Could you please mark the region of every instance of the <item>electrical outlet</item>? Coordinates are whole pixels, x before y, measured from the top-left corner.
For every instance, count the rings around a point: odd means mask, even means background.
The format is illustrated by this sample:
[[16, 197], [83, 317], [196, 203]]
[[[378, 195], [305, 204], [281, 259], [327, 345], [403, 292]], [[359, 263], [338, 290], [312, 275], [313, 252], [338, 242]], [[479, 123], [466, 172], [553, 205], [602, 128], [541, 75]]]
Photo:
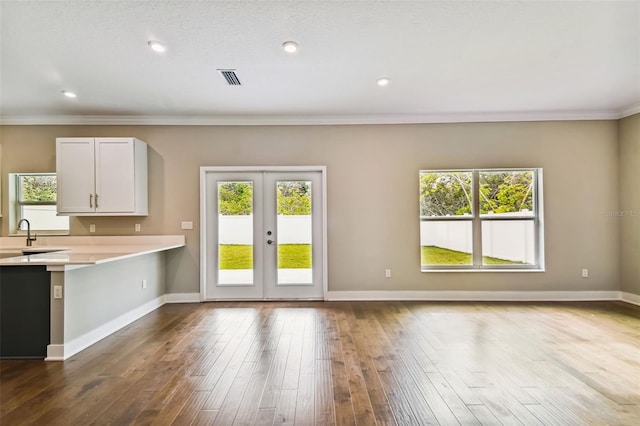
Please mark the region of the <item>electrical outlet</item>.
[[385, 272], [385, 277], [387, 278], [391, 278], [391, 269], [386, 269]]
[[63, 287], [60, 285], [55, 285], [53, 290], [54, 290], [53, 298], [56, 299], [62, 299], [62, 293]]
[[139, 224], [135, 224], [135, 228], [134, 226], [135, 232], [140, 232], [141, 230], [141, 225]]
[[193, 228], [193, 222], [189, 221], [185, 221], [181, 222], [181, 229], [186, 230], [194, 229]]
[[95, 224], [90, 224], [89, 228], [89, 232], [94, 233], [96, 230]]
[[582, 269], [582, 276], [583, 278], [587, 278], [589, 277], [589, 273], [588, 269]]
[[147, 287], [147, 280], [142, 280], [142, 289], [146, 289]]

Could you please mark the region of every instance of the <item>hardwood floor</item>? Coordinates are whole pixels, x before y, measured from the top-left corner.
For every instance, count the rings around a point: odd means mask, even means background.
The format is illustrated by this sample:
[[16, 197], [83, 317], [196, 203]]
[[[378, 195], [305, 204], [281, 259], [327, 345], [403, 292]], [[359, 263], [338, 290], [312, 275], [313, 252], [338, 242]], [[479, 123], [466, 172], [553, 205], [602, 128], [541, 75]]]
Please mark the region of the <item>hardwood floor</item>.
[[303, 425], [425, 425], [429, 424], [640, 425], [640, 308], [616, 302], [561, 303], [309, 302], [217, 303], [166, 305], [65, 362], [6, 360], [0, 361], [0, 425], [79, 425], [98, 424], [255, 425], [290, 424]]

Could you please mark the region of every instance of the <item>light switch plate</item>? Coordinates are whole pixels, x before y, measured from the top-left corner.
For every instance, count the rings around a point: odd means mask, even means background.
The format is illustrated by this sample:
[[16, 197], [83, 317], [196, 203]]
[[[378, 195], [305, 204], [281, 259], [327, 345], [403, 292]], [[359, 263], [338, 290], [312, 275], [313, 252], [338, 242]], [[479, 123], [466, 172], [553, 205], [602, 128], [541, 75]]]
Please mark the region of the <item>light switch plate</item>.
[[189, 221], [185, 221], [181, 222], [181, 229], [185, 230], [189, 230], [193, 229], [193, 222]]

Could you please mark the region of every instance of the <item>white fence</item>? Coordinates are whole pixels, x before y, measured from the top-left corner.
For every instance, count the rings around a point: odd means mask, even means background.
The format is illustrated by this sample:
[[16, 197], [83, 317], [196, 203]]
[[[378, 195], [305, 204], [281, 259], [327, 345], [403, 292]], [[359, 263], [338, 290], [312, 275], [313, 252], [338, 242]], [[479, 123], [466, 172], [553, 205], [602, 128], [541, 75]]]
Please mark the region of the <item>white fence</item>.
[[[533, 221], [527, 220], [494, 220], [482, 222], [483, 255], [511, 261], [530, 263], [535, 263], [535, 230]], [[471, 253], [473, 244], [471, 221], [420, 221], [420, 240], [422, 246], [434, 246], [467, 253]], [[310, 215], [277, 215], [277, 230], [273, 230], [275, 239], [281, 244], [310, 244], [312, 240], [312, 223]], [[234, 216], [219, 215], [219, 243], [224, 244], [253, 244], [253, 215]]]
[[[279, 244], [310, 244], [312, 241], [312, 224], [311, 215], [278, 215], [277, 220], [277, 229], [273, 230], [275, 239]], [[219, 215], [219, 244], [253, 244], [253, 215]]]
[[[511, 220], [499, 221], [482, 221], [482, 254], [489, 257], [531, 264], [535, 263], [535, 229], [534, 222], [529, 220]], [[420, 221], [420, 240], [422, 246], [433, 246], [467, 253], [471, 253], [473, 244], [471, 221]]]
[[46, 230], [50, 231], [55, 230], [69, 230], [69, 216], [56, 216], [56, 205], [25, 205], [22, 209], [22, 214], [20, 218], [26, 218], [30, 223], [31, 228], [35, 230]]

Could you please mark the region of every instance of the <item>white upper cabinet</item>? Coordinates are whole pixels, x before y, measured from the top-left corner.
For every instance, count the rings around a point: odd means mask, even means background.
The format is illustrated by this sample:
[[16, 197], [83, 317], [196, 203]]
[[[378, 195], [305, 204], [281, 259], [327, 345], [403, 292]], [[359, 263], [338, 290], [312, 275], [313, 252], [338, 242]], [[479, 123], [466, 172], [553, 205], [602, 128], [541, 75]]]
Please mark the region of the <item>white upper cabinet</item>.
[[147, 167], [147, 145], [143, 141], [133, 138], [56, 138], [57, 207], [59, 215], [141, 216], [148, 214]]
[[95, 195], [95, 144], [93, 138], [57, 138], [56, 143], [56, 164], [57, 186], [57, 214], [88, 213], [95, 213], [94, 199]]

